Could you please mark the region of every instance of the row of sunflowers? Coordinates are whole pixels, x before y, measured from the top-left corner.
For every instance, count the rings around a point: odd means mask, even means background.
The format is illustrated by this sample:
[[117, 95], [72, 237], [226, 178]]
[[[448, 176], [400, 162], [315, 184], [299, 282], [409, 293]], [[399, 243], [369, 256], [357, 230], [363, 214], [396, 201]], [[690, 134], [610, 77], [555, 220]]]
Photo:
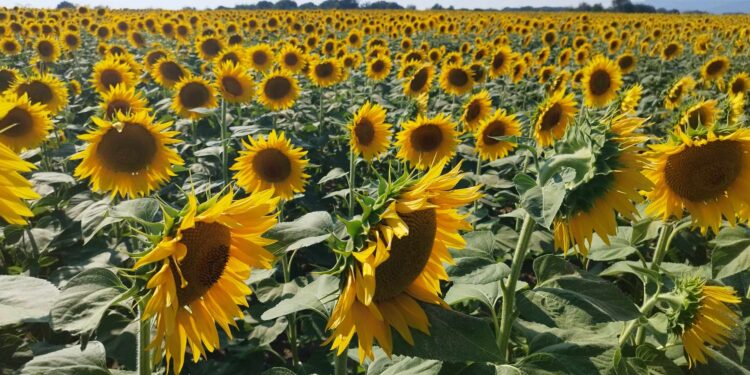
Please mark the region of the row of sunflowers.
[[75, 8], [56, 10], [0, 7], [0, 373], [23, 374], [441, 374], [749, 373], [750, 361], [750, 228], [750, 130], [745, 113], [750, 82], [750, 16], [420, 11], [178, 11]]

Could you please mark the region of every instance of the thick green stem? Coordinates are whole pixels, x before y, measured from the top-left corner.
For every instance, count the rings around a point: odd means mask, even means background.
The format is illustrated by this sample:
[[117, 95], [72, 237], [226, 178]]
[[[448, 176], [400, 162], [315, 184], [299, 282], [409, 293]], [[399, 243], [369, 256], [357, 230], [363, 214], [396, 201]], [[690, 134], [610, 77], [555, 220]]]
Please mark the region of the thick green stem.
[[225, 187], [229, 184], [228, 157], [229, 148], [228, 129], [226, 119], [226, 114], [227, 110], [226, 106], [226, 102], [222, 98], [221, 105], [221, 141], [223, 149], [222, 156], [222, 175]]
[[137, 368], [138, 375], [151, 375], [152, 373], [151, 354], [148, 348], [150, 341], [151, 319], [143, 319], [142, 317], [145, 306], [145, 302], [139, 303], [139, 314], [138, 318], [139, 322], [139, 330], [137, 354], [138, 355]]
[[335, 375], [347, 375], [347, 362], [348, 358], [346, 352], [345, 352], [340, 355], [336, 355], [334, 365], [335, 371]]
[[353, 148], [350, 148], [349, 155], [349, 184], [348, 207], [348, 211], [350, 219], [354, 214], [354, 194], [355, 180], [356, 166], [355, 168], [356, 155]]
[[506, 362], [509, 356], [508, 347], [510, 332], [514, 318], [515, 289], [528, 248], [529, 241], [535, 225], [535, 220], [527, 213], [524, 219], [519, 237], [514, 253], [511, 266], [511, 271], [507, 283], [503, 289], [503, 296], [501, 316], [501, 323], [500, 336], [498, 339], [498, 345], [500, 352], [504, 357]]
[[[299, 362], [297, 330], [297, 323], [296, 314], [294, 313], [289, 316], [289, 324], [287, 328], [287, 334], [290, 344], [290, 348], [292, 355], [292, 365], [296, 366]], [[283, 277], [285, 283], [289, 283], [291, 280], [290, 272], [291, 274], [290, 264], [287, 251], [281, 257]]]

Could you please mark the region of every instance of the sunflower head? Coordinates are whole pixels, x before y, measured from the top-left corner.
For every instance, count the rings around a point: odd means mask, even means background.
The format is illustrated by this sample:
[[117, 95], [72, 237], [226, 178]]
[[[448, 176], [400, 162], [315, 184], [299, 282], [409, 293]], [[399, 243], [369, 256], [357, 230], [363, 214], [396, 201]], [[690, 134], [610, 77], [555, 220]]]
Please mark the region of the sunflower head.
[[730, 59], [724, 56], [715, 56], [707, 61], [701, 68], [701, 75], [704, 81], [708, 82], [712, 82], [721, 79], [728, 70], [730, 65]]
[[340, 82], [342, 80], [344, 72], [339, 60], [335, 58], [326, 58], [322, 59], [318, 58], [313, 58], [310, 64], [308, 75], [314, 84], [320, 87], [328, 87]]
[[136, 91], [135, 87], [129, 87], [119, 84], [107, 92], [103, 94], [100, 106], [103, 112], [103, 118], [106, 120], [112, 120], [116, 119], [118, 113], [127, 114], [143, 111], [148, 109], [146, 100], [140, 91]]
[[12, 87], [8, 90], [20, 97], [26, 95], [32, 103], [44, 105], [51, 116], [58, 113], [68, 105], [68, 91], [64, 84], [56, 77], [50, 74], [44, 74], [16, 80]]
[[248, 49], [247, 54], [248, 61], [251, 67], [258, 71], [264, 72], [268, 70], [272, 67], [274, 61], [274, 57], [273, 52], [271, 48], [268, 44], [262, 43], [264, 44], [255, 45]]
[[287, 73], [282, 71], [278, 71], [265, 75], [259, 86], [258, 95], [258, 100], [267, 108], [273, 111], [283, 110], [291, 107], [299, 96], [300, 90], [296, 79]]
[[419, 115], [416, 120], [408, 121], [402, 124], [402, 129], [398, 134], [396, 143], [398, 150], [397, 157], [419, 169], [425, 169], [433, 165], [451, 159], [455, 153], [458, 142], [458, 132], [455, 124], [443, 114], [430, 118]]
[[351, 148], [365, 159], [369, 161], [380, 156], [387, 151], [390, 145], [391, 131], [391, 125], [386, 123], [386, 112], [384, 108], [378, 104], [373, 104], [366, 102], [356, 113], [348, 127], [350, 132], [350, 144]]
[[451, 95], [457, 96], [462, 95], [471, 90], [474, 84], [472, 74], [468, 67], [461, 65], [448, 63], [443, 66], [440, 77], [440, 83], [442, 90]]
[[195, 47], [200, 57], [204, 61], [211, 61], [225, 48], [224, 44], [222, 40], [214, 36], [206, 35], [208, 36], [201, 36], [196, 39]]
[[464, 109], [461, 120], [462, 119], [467, 129], [473, 132], [483, 120], [490, 114], [492, 107], [492, 102], [488, 90], [483, 90], [478, 93], [473, 95], [469, 99], [464, 105]]
[[175, 165], [183, 165], [183, 160], [171, 146], [179, 142], [176, 137], [180, 132], [167, 130], [173, 123], [156, 123], [151, 115], [146, 111], [125, 113], [117, 112], [117, 119], [109, 121], [94, 117], [92, 119], [97, 128], [86, 134], [78, 137], [87, 144], [85, 149], [70, 158], [81, 162], [74, 172], [77, 178], [90, 178], [92, 190], [103, 193], [109, 192], [113, 195], [135, 197], [147, 195], [164, 184], [175, 174], [171, 168]]
[[430, 64], [423, 64], [415, 69], [414, 74], [409, 77], [405, 80], [403, 85], [405, 94], [411, 96], [417, 96], [426, 93], [430, 90], [435, 74], [435, 68]]
[[275, 196], [288, 200], [294, 197], [294, 194], [303, 192], [306, 181], [310, 176], [303, 172], [309, 161], [303, 157], [308, 153], [301, 148], [293, 146], [291, 142], [282, 131], [278, 135], [274, 129], [268, 136], [260, 136], [256, 138], [249, 138], [249, 143], [243, 141], [245, 150], [240, 153], [231, 169], [236, 171], [234, 178], [239, 186], [249, 192], [261, 190], [272, 190]]
[[668, 91], [665, 98], [665, 108], [669, 109], [673, 109], [678, 107], [685, 97], [689, 95], [690, 91], [695, 88], [696, 84], [695, 80], [690, 76], [685, 76], [678, 80]]
[[152, 66], [150, 72], [151, 75], [157, 83], [163, 87], [170, 89], [174, 87], [179, 81], [186, 77], [189, 73], [181, 64], [171, 57], [166, 56], [158, 59]]
[[390, 57], [383, 55], [384, 56], [379, 56], [373, 59], [367, 63], [366, 75], [371, 79], [377, 81], [381, 81], [385, 79], [389, 74], [391, 70], [392, 64]]
[[231, 340], [232, 334], [230, 327], [237, 327], [235, 320], [244, 316], [239, 306], [247, 306], [247, 297], [252, 291], [245, 283], [253, 268], [271, 268], [274, 256], [264, 248], [274, 242], [261, 236], [276, 223], [274, 211], [278, 202], [271, 192], [256, 192], [247, 198], [235, 200], [231, 190], [223, 195], [217, 195], [199, 204], [195, 195], [188, 195], [186, 207], [180, 211], [164, 206], [165, 220], [162, 231], [151, 250], [137, 260], [133, 269], [148, 269], [147, 300], [142, 319], [156, 318], [155, 334], [150, 344], [157, 361], [164, 355], [168, 368], [179, 374], [185, 361], [185, 347], [190, 346], [194, 363], [220, 346], [217, 324]]
[[730, 96], [734, 96], [742, 94], [746, 94], [750, 88], [750, 75], [744, 72], [736, 74], [729, 83], [728, 88], [728, 92]]
[[40, 37], [34, 44], [34, 50], [38, 58], [45, 62], [49, 63], [54, 62], [58, 60], [61, 54], [61, 48], [59, 42], [55, 39], [48, 37]]
[[643, 88], [640, 84], [636, 84], [626, 91], [622, 97], [620, 104], [620, 109], [623, 114], [634, 114], [637, 112], [638, 108], [643, 92]]
[[214, 86], [202, 77], [189, 75], [180, 80], [175, 86], [172, 108], [179, 115], [184, 118], [195, 120], [204, 116], [204, 112], [195, 109], [207, 109], [216, 108], [218, 104], [216, 97], [216, 90]]
[[303, 53], [299, 47], [291, 44], [286, 44], [279, 53], [278, 58], [278, 65], [283, 69], [293, 73], [299, 72], [305, 66], [307, 62], [307, 56]]
[[676, 280], [674, 289], [665, 300], [669, 302], [666, 312], [668, 317], [671, 333], [681, 338], [690, 369], [698, 363], [706, 364], [711, 353], [708, 349], [709, 345], [719, 348], [724, 345], [732, 335], [732, 331], [738, 327], [740, 322], [738, 313], [732, 310], [731, 305], [738, 304], [742, 301], [732, 287], [706, 285], [706, 281], [700, 277], [683, 276]]
[[21, 77], [19, 72], [15, 69], [4, 66], [0, 66], [0, 94], [2, 94], [6, 91]]
[[252, 78], [242, 66], [230, 61], [226, 61], [215, 67], [214, 72], [216, 79], [216, 84], [223, 98], [230, 103], [247, 103], [252, 100], [254, 93], [254, 83]]
[[572, 93], [565, 96], [565, 91], [559, 91], [548, 97], [540, 106], [537, 112], [534, 130], [534, 135], [539, 145], [543, 147], [548, 147], [552, 145], [556, 139], [560, 139], [564, 135], [567, 128], [572, 122], [577, 112], [576, 102]]
[[36, 147], [46, 140], [46, 138], [53, 126], [49, 114], [44, 105], [32, 102], [27, 95], [18, 96], [12, 93], [4, 97], [0, 97], [0, 142], [6, 145], [15, 151], [20, 151]]
[[337, 270], [343, 279], [343, 289], [327, 325], [332, 332], [327, 342], [340, 354], [347, 350], [355, 332], [357, 336], [359, 359], [372, 358], [374, 341], [389, 355], [393, 352], [391, 326], [410, 344], [414, 343], [412, 328], [429, 335], [429, 323], [426, 315], [417, 302], [446, 306], [440, 296], [440, 281], [448, 279], [443, 264], [453, 262], [448, 248], [462, 249], [466, 244], [458, 231], [472, 229], [458, 209], [480, 198], [479, 186], [460, 189], [455, 188], [461, 179], [458, 166], [443, 175], [443, 163], [433, 167], [418, 179], [405, 174], [393, 182], [381, 179], [377, 197], [364, 197], [362, 202], [370, 202], [362, 215], [352, 219], [362, 225], [351, 226], [361, 229], [351, 231], [346, 247], [341, 252], [343, 266]]
[[498, 109], [494, 114], [482, 120], [475, 134], [476, 142], [476, 147], [480, 158], [491, 161], [504, 157], [518, 145], [514, 142], [509, 140], [496, 139], [503, 137], [516, 137], [521, 135], [521, 125], [518, 119], [513, 115], [509, 115], [504, 110]]
[[684, 112], [677, 125], [678, 126], [685, 130], [697, 130], [700, 128], [710, 128], [714, 126], [718, 117], [718, 110], [717, 106], [718, 102], [715, 100], [709, 100], [705, 101], [701, 101], [691, 106]]
[[93, 68], [91, 82], [97, 92], [101, 95], [107, 92], [119, 84], [127, 87], [134, 86], [136, 82], [136, 79], [130, 69], [127, 65], [118, 61], [114, 57], [109, 57], [96, 63]]
[[613, 100], [622, 84], [622, 74], [618, 65], [614, 62], [603, 56], [597, 56], [587, 65], [583, 72], [582, 83], [586, 105], [592, 107], [603, 107]]

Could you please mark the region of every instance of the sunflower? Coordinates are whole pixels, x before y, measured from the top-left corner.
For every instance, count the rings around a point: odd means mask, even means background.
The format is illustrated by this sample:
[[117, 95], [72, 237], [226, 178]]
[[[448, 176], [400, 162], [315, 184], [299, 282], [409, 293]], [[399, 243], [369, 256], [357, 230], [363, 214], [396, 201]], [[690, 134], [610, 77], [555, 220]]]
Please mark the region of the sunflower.
[[370, 61], [367, 65], [366, 74], [370, 79], [377, 81], [381, 81], [386, 79], [391, 70], [392, 64], [391, 59], [387, 56], [378, 56]]
[[303, 171], [309, 162], [304, 156], [308, 153], [301, 148], [294, 147], [283, 132], [277, 134], [273, 129], [267, 137], [260, 136], [256, 139], [249, 137], [249, 144], [243, 141], [245, 151], [241, 151], [231, 169], [237, 172], [234, 177], [240, 187], [249, 192], [261, 190], [272, 190], [274, 195], [286, 200], [292, 199], [295, 193], [303, 192], [306, 181], [310, 176]]
[[478, 93], [471, 96], [464, 106], [464, 111], [461, 119], [462, 119], [467, 129], [473, 132], [477, 127], [490, 113], [492, 105], [491, 99], [487, 90], [483, 90]]
[[622, 73], [616, 63], [603, 56], [597, 56], [583, 69], [582, 85], [584, 90], [585, 104], [590, 107], [602, 107], [606, 105], [616, 97], [618, 91], [622, 84]]
[[55, 39], [48, 37], [41, 37], [35, 42], [34, 46], [34, 50], [38, 58], [47, 63], [52, 63], [58, 60], [61, 54], [61, 48], [59, 42]]
[[147, 286], [152, 292], [144, 309], [142, 319], [156, 318], [155, 335], [150, 344], [158, 361], [165, 350], [166, 364], [177, 375], [183, 367], [186, 346], [191, 348], [194, 363], [221, 345], [216, 325], [220, 326], [228, 337], [232, 338], [230, 326], [236, 327], [235, 318], [242, 318], [243, 314], [237, 305], [247, 306], [247, 297], [252, 291], [245, 283], [251, 272], [251, 268], [271, 268], [274, 258], [264, 247], [274, 242], [261, 236], [276, 223], [274, 211], [278, 201], [270, 192], [256, 192], [244, 199], [234, 200], [230, 191], [222, 197], [218, 195], [199, 205], [195, 195], [188, 195], [188, 204], [180, 213], [180, 217], [170, 217], [171, 222], [180, 224], [164, 234], [154, 248], [136, 262], [134, 270], [150, 264], [156, 265], [157, 270], [151, 274]]
[[729, 69], [730, 61], [727, 57], [721, 56], [715, 56], [709, 60], [702, 66], [701, 71], [701, 76], [705, 82], [711, 82], [715, 81], [720, 80], [723, 76]]
[[498, 78], [507, 73], [510, 68], [511, 62], [513, 59], [513, 51], [507, 46], [503, 46], [498, 48], [492, 56], [492, 58], [490, 61], [490, 76], [493, 78]]
[[638, 105], [641, 101], [641, 97], [643, 94], [643, 87], [637, 82], [634, 86], [627, 90], [620, 103], [620, 110], [624, 113], [635, 114], [638, 110]]
[[680, 277], [675, 282], [675, 288], [671, 293], [670, 300], [679, 301], [679, 305], [674, 306], [667, 311], [669, 325], [672, 333], [681, 338], [690, 369], [698, 363], [707, 364], [707, 357], [712, 355], [708, 349], [708, 345], [719, 348], [725, 345], [732, 335], [732, 331], [740, 326], [740, 315], [730, 308], [731, 303], [735, 305], [741, 303], [741, 299], [733, 288], [728, 286], [714, 286], [705, 285], [706, 281], [699, 277]]
[[705, 136], [691, 137], [680, 128], [676, 128], [674, 135], [665, 143], [651, 146], [651, 151], [648, 155], [652, 162], [652, 166], [646, 173], [656, 187], [648, 194], [649, 204], [646, 209], [646, 213], [666, 220], [673, 216], [681, 219], [685, 211], [690, 213], [693, 226], [700, 227], [704, 235], [710, 227], [716, 234], [721, 224], [723, 216], [733, 225], [738, 215], [746, 221], [750, 216], [750, 211], [744, 209], [750, 205], [750, 129], [739, 129], [727, 134], [717, 134], [711, 129], [706, 129]]
[[49, 114], [44, 105], [37, 103], [32, 103], [26, 94], [19, 97], [14, 94], [10, 94], [0, 98], [0, 143], [4, 144], [17, 152], [27, 149], [34, 148], [43, 143], [53, 126]]
[[181, 80], [175, 85], [174, 94], [172, 102], [172, 109], [180, 116], [187, 119], [196, 120], [205, 115], [194, 110], [200, 108], [209, 109], [217, 107], [216, 90], [213, 85], [203, 78], [199, 76], [188, 75]]
[[690, 129], [696, 129], [700, 126], [707, 128], [713, 127], [718, 116], [717, 111], [717, 100], [709, 100], [707, 101], [702, 101], [689, 108], [684, 114], [680, 120], [677, 126], [681, 127], [685, 130]]
[[665, 98], [665, 108], [669, 109], [673, 109], [678, 107], [682, 101], [684, 97], [688, 95], [689, 92], [695, 88], [696, 84], [695, 80], [690, 76], [685, 76], [676, 82], [669, 90]]
[[476, 148], [481, 159], [492, 161], [507, 156], [509, 152], [515, 148], [517, 144], [511, 141], [499, 140], [493, 137], [500, 137], [521, 136], [521, 125], [515, 115], [508, 115], [505, 110], [497, 109], [495, 113], [482, 121], [475, 134], [476, 142]]
[[160, 58], [152, 65], [150, 72], [156, 83], [168, 89], [172, 88], [187, 75], [189, 74], [187, 70], [174, 59], [167, 56]]
[[315, 58], [310, 62], [310, 66], [308, 75], [311, 81], [316, 85], [320, 87], [328, 87], [340, 82], [343, 76], [343, 69], [338, 59], [332, 58], [321, 59]]
[[196, 39], [195, 47], [200, 57], [204, 61], [212, 61], [224, 48], [224, 43], [219, 39], [215, 37], [211, 36], [201, 36]]
[[350, 147], [368, 161], [378, 157], [387, 151], [390, 144], [391, 132], [391, 125], [385, 122], [386, 112], [384, 108], [378, 104], [372, 104], [368, 101], [358, 110], [348, 128], [350, 132]]
[[135, 77], [126, 64], [119, 62], [112, 58], [107, 58], [98, 62], [94, 66], [91, 81], [96, 91], [101, 95], [103, 95], [117, 85], [123, 85], [127, 87], [134, 86], [136, 79]]
[[278, 65], [283, 69], [290, 72], [294, 73], [298, 72], [303, 69], [307, 62], [306, 57], [302, 52], [300, 48], [294, 45], [290, 44], [286, 44], [281, 50], [278, 56]]
[[562, 70], [547, 86], [547, 95], [553, 95], [558, 92], [562, 91], [564, 92], [567, 88], [567, 84], [571, 77], [571, 73], [567, 70]]
[[67, 106], [68, 102], [68, 91], [64, 84], [56, 77], [50, 74], [43, 74], [16, 80], [12, 87], [8, 90], [19, 96], [27, 95], [32, 103], [45, 105], [47, 111], [50, 112], [50, 116], [54, 116]]
[[670, 61], [675, 59], [681, 55], [684, 49], [683, 44], [675, 41], [669, 43], [663, 48], [661, 52], [661, 56], [662, 60], [666, 61]]
[[4, 66], [0, 66], [0, 94], [2, 94], [10, 88], [20, 77], [20, 73], [15, 69]]
[[286, 109], [291, 107], [299, 96], [300, 90], [296, 79], [286, 73], [281, 71], [278, 71], [265, 75], [263, 79], [259, 85], [258, 100], [267, 108], [274, 111]]
[[555, 73], [556, 68], [557, 67], [549, 65], [551, 66], [545, 66], [539, 69], [538, 74], [538, 83], [543, 84], [547, 83], [553, 76]]
[[637, 62], [636, 56], [630, 53], [626, 53], [619, 56], [617, 60], [617, 64], [623, 74], [627, 74], [635, 70]]
[[142, 61], [147, 71], [151, 72], [154, 65], [162, 58], [171, 57], [169, 51], [162, 48], [158, 48], [149, 51], [146, 53]]
[[462, 95], [469, 91], [473, 87], [474, 83], [471, 72], [467, 67], [456, 64], [446, 64], [442, 69], [440, 79], [440, 85], [444, 92], [448, 94], [457, 96]]
[[581, 136], [598, 138], [602, 140], [595, 151], [596, 159], [593, 166], [594, 170], [588, 177], [567, 192], [558, 216], [554, 219], [554, 246], [566, 253], [571, 246], [579, 253], [586, 257], [595, 233], [604, 243], [609, 244], [609, 236], [616, 235], [618, 215], [627, 220], [634, 220], [638, 213], [635, 204], [644, 201], [640, 191], [648, 191], [651, 187], [651, 183], [641, 172], [648, 164], [638, 145], [648, 138], [635, 132], [642, 127], [646, 120], [635, 117], [620, 117], [612, 120], [611, 124], [597, 124], [586, 130], [583, 126], [570, 136], [574, 141]]
[[81, 47], [81, 40], [79, 34], [76, 32], [67, 32], [62, 35], [61, 39], [63, 47], [69, 51], [74, 51]]
[[256, 70], [262, 72], [269, 70], [272, 66], [274, 61], [274, 57], [273, 52], [271, 48], [268, 44], [263, 43], [258, 45], [253, 46], [248, 49], [247, 54], [250, 66]]
[[14, 37], [10, 36], [6, 36], [1, 38], [0, 39], [0, 51], [5, 55], [11, 56], [16, 55], [22, 52], [22, 48], [20, 44]]
[[226, 62], [231, 62], [237, 65], [245, 66], [248, 62], [247, 61], [248, 59], [244, 50], [241, 46], [237, 45], [232, 45], [222, 50], [214, 59], [214, 65], [219, 66]]
[[528, 64], [526, 62], [523, 58], [518, 57], [513, 60], [509, 72], [511, 79], [511, 81], [515, 84], [519, 83], [524, 77], [528, 68]]
[[247, 103], [252, 100], [254, 93], [254, 82], [245, 69], [231, 61], [227, 61], [218, 66], [216, 66], [214, 72], [219, 90], [225, 100], [230, 103]]
[[136, 91], [135, 87], [128, 87], [118, 84], [110, 90], [102, 95], [102, 99], [100, 106], [103, 112], [103, 118], [106, 120], [117, 120], [117, 113], [128, 114], [148, 110], [147, 103], [141, 92]]
[[421, 115], [415, 120], [408, 121], [402, 124], [402, 130], [398, 133], [396, 146], [398, 150], [397, 157], [402, 160], [407, 161], [419, 169], [426, 169], [431, 166], [451, 158], [455, 154], [458, 143], [458, 132], [454, 123], [445, 114], [441, 114], [431, 119]]
[[575, 117], [577, 111], [575, 99], [573, 93], [566, 95], [564, 90], [547, 97], [544, 103], [541, 104], [538, 111], [534, 128], [534, 135], [540, 147], [548, 147], [552, 145], [555, 140], [559, 139], [564, 135], [567, 128]]
[[[32, 189], [32, 184], [23, 177], [21, 173], [28, 172], [35, 168], [34, 165], [23, 160], [11, 149], [0, 143], [0, 182], [0, 217], [9, 224], [20, 225], [26, 224], [25, 218], [34, 216], [32, 212], [23, 201], [23, 199], [40, 199], [39, 195]], [[2, 127], [2, 122], [0, 122], [0, 127]]]
[[458, 231], [472, 229], [458, 209], [480, 198], [479, 186], [460, 189], [454, 188], [462, 179], [458, 166], [442, 175], [443, 163], [432, 168], [418, 181], [409, 180], [402, 189], [389, 189], [384, 204], [377, 207], [377, 214], [368, 215], [373, 220], [368, 231], [363, 234], [365, 245], [353, 252], [345, 271], [344, 286], [327, 325], [332, 332], [327, 341], [339, 355], [346, 352], [353, 337], [357, 334], [359, 361], [373, 357], [373, 344], [375, 340], [389, 356], [392, 352], [392, 326], [407, 343], [413, 344], [412, 328], [429, 335], [429, 324], [426, 314], [418, 302], [447, 306], [440, 296], [440, 282], [449, 279], [443, 264], [454, 261], [447, 248], [464, 249], [465, 242]]
[[735, 126], [744, 118], [745, 100], [745, 94], [738, 94], [731, 97], [730, 98], [728, 113], [728, 122], [730, 126]]
[[404, 94], [410, 96], [417, 96], [429, 92], [435, 75], [435, 68], [430, 64], [422, 64], [409, 79], [405, 80], [403, 85], [404, 89]]
[[[728, 89], [730, 96], [735, 96], [741, 94], [746, 94], [750, 88], [750, 75], [744, 72], [742, 72], [733, 76], [729, 84]], [[0, 93], [2, 89], [0, 86]]]
[[92, 120], [98, 128], [78, 138], [88, 143], [85, 149], [70, 158], [82, 161], [75, 170], [75, 176], [82, 179], [90, 178], [93, 191], [104, 193], [111, 192], [112, 196], [131, 197], [144, 196], [157, 189], [175, 175], [171, 168], [175, 165], [184, 165], [183, 159], [169, 146], [180, 142], [176, 137], [180, 132], [167, 130], [173, 122], [155, 123], [154, 118], [145, 111], [126, 113], [117, 112], [117, 121], [108, 121], [93, 116]]

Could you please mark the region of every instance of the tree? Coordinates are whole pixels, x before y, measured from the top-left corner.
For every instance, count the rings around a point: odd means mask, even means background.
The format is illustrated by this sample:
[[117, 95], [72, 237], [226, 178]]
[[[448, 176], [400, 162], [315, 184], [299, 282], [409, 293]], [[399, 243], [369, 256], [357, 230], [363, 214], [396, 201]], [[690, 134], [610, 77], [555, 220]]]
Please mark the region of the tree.
[[274, 9], [275, 4], [269, 1], [263, 0], [264, 1], [259, 1], [256, 5], [256, 9]]
[[434, 10], [444, 10], [445, 8], [441, 5], [438, 3], [437, 3], [433, 5], [431, 9]]
[[287, 10], [296, 9], [298, 8], [298, 4], [293, 0], [280, 0], [275, 4], [274, 9]]
[[59, 9], [68, 9], [77, 7], [72, 3], [67, 1], [63, 1], [59, 3], [56, 8]]
[[311, 2], [306, 2], [308, 3], [304, 3], [298, 6], [298, 9], [308, 10], [313, 9], [317, 9], [318, 7], [317, 5]]

